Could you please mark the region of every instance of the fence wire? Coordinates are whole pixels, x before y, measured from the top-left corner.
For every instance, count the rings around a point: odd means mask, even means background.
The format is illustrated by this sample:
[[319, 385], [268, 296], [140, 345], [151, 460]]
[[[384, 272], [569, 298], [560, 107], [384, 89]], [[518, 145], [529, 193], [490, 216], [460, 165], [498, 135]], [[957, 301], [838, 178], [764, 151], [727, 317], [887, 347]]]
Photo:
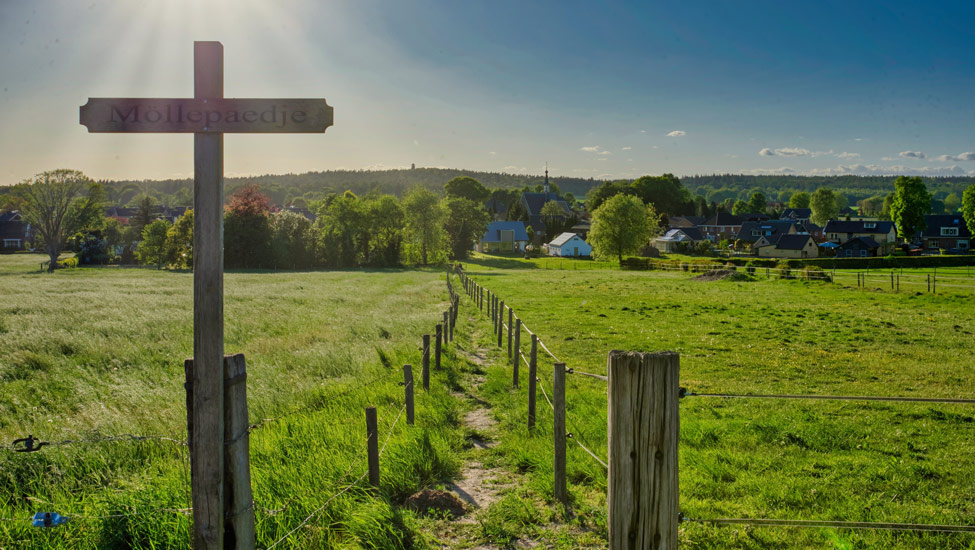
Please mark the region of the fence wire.
[[975, 533], [975, 526], [957, 525], [922, 524], [900, 523], [832, 521], [783, 519], [753, 518], [716, 518], [710, 519], [681, 517], [681, 521], [717, 524], [715, 525], [731, 524], [761, 526], [771, 526], [817, 528], [829, 527], [847, 529], [880, 530], [917, 531], [959, 533]]

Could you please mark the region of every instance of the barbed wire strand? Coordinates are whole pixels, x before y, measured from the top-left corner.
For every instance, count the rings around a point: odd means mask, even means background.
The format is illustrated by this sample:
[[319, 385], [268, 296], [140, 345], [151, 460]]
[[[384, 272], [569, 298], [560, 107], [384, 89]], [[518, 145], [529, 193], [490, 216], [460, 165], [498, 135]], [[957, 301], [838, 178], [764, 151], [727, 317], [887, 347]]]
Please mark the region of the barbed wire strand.
[[885, 530], [920, 531], [967, 533], [975, 533], [975, 526], [957, 525], [895, 523], [862, 522], [842, 521], [800, 520], [784, 520], [761, 518], [715, 518], [711, 519], [689, 518], [684, 517], [681, 521], [718, 524], [740, 524], [762, 526], [809, 527], [832, 527], [850, 529]]
[[567, 374], [578, 374], [584, 376], [593, 378], [608, 382], [608, 376], [601, 375], [589, 373], [577, 370], [573, 368], [567, 368], [566, 370]]
[[581, 442], [574, 434], [570, 432], [566, 436], [574, 441], [586, 452], [601, 465], [608, 470], [608, 464], [601, 459], [592, 451]]
[[903, 397], [867, 396], [850, 396], [814, 395], [768, 394], [741, 394], [707, 393], [687, 392], [684, 396], [695, 397], [740, 398], [773, 399], [831, 400], [854, 401], [913, 402], [930, 403], [975, 404], [975, 399], [947, 398]]

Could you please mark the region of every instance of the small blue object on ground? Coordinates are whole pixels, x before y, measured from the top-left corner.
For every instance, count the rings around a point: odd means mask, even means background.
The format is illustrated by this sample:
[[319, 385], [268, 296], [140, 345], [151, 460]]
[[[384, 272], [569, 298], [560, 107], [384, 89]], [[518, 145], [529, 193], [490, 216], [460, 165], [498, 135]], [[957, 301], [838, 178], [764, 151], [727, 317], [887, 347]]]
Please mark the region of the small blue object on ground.
[[50, 512], [37, 512], [33, 517], [32, 525], [36, 527], [51, 527], [67, 523], [68, 517], [60, 515], [61, 514]]

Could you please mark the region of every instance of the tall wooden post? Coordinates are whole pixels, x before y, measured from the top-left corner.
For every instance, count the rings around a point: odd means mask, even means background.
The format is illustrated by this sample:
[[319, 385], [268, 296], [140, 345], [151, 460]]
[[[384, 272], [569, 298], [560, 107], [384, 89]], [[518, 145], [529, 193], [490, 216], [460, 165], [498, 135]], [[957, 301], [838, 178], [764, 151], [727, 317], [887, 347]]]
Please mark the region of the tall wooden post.
[[504, 329], [503, 320], [504, 306], [504, 302], [502, 299], [499, 303], [497, 321], [497, 343], [499, 348], [503, 346], [503, 339]]
[[608, 358], [608, 440], [609, 456], [608, 511], [610, 550], [645, 548], [668, 550], [678, 548], [678, 449], [679, 354], [672, 352], [648, 353], [610, 351]]
[[414, 390], [412, 366], [408, 363], [403, 366], [406, 412], [408, 425], [414, 425]]
[[437, 324], [435, 331], [435, 370], [440, 370], [441, 368], [442, 338], [443, 339], [443, 324]]
[[370, 486], [378, 488], [380, 484], [377, 421], [377, 413], [375, 407], [371, 406], [365, 408], [367, 432], [368, 474]]
[[[194, 362], [192, 386], [193, 400], [193, 436], [190, 442], [194, 541], [194, 550], [224, 549], [224, 405], [223, 376], [224, 371], [223, 310], [223, 133], [194, 133]], [[218, 42], [201, 42], [194, 42], [194, 97], [198, 99], [218, 99], [223, 97], [223, 46]]]
[[422, 381], [424, 390], [429, 390], [430, 368], [430, 335], [426, 334], [422, 337], [423, 346], [422, 357]]
[[554, 420], [554, 498], [563, 504], [568, 505], [566, 474], [566, 431], [565, 408], [565, 363], [554, 363], [553, 390]]
[[519, 370], [521, 357], [520, 356], [520, 339], [521, 325], [522, 323], [519, 317], [515, 322], [514, 340], [513, 367], [513, 384], [514, 388], [519, 388]]
[[528, 400], [528, 428], [531, 429], [535, 426], [536, 418], [536, 402], [537, 380], [537, 344], [538, 342], [536, 334], [531, 334], [531, 347], [529, 359], [529, 375]]

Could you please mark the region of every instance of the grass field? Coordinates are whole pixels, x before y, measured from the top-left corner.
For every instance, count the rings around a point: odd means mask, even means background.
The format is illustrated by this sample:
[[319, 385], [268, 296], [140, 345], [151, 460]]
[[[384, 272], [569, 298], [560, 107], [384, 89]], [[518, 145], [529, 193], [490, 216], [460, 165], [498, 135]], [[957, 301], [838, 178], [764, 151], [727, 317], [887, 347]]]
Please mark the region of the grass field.
[[[612, 349], [681, 352], [681, 384], [698, 393], [780, 393], [973, 398], [975, 375], [971, 353], [975, 320], [970, 295], [949, 293], [941, 295], [860, 291], [835, 284], [780, 280], [698, 282], [682, 272], [512, 269], [509, 263], [481, 257], [466, 265], [469, 276], [500, 295], [562, 361], [579, 370], [605, 375], [606, 353]], [[952, 524], [975, 525], [975, 411], [971, 405], [732, 399], [689, 397], [682, 400], [680, 458], [681, 508], [687, 517], [698, 519], [729, 517]], [[681, 524], [682, 546], [689, 548], [975, 548], [975, 535], [766, 527], [718, 527], [692, 522]], [[496, 457], [510, 469], [528, 473], [532, 492], [551, 500], [551, 413], [539, 393], [540, 428], [533, 434], [525, 430], [526, 390], [511, 390], [509, 367], [491, 372], [491, 399], [508, 433]], [[568, 476], [579, 528], [602, 536], [605, 528], [605, 469], [569, 441]], [[570, 375], [567, 393], [569, 430], [606, 459], [606, 387], [603, 381]], [[551, 360], [545, 356], [542, 383], [551, 392]], [[481, 345], [493, 347], [488, 326]]]
[[[259, 546], [266, 547], [287, 533], [365, 470], [365, 405], [378, 407], [380, 443], [384, 440], [403, 403], [401, 364], [419, 365], [420, 334], [431, 332], [448, 302], [442, 271], [388, 271], [367, 272], [229, 273], [226, 277], [226, 351], [246, 353], [251, 422], [275, 417], [303, 407], [308, 409], [265, 424], [251, 435], [251, 461]], [[192, 355], [192, 274], [140, 269], [79, 269], [40, 274], [34, 256], [0, 256], [0, 438], [6, 446], [29, 433], [46, 441], [93, 440], [120, 434], [157, 435], [186, 440], [183, 359]], [[32, 453], [0, 452], [0, 548], [189, 548], [189, 516], [176, 510], [189, 508], [187, 447], [167, 440], [85, 442], [47, 447]], [[424, 548], [426, 539], [413, 516], [393, 505], [408, 494], [450, 476], [457, 468], [465, 434], [458, 424], [459, 402], [448, 393], [454, 355], [448, 350], [446, 371], [436, 374], [430, 394], [417, 393], [416, 427], [408, 430], [402, 418], [395, 428], [382, 461], [382, 491], [376, 494], [357, 488], [346, 493], [276, 548]], [[32, 528], [27, 520], [36, 511], [58, 512], [72, 517], [67, 525], [52, 529]]]

